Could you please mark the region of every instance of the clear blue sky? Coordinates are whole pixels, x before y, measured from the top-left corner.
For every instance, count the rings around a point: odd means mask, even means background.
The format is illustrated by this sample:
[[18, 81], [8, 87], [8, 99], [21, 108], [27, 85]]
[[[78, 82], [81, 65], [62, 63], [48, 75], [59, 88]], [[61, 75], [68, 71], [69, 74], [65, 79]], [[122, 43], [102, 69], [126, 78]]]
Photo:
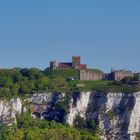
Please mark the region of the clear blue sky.
[[15, 67], [37, 67], [43, 69], [49, 65], [49, 60], [71, 61], [71, 55], [81, 55], [83, 63], [87, 63], [89, 67], [99, 68], [109, 72], [112, 67], [116, 69], [124, 68], [128, 68], [134, 71], [140, 71], [140, 4], [140, 0], [4, 0], [0, 2], [0, 67], [4, 67], [8, 68]]

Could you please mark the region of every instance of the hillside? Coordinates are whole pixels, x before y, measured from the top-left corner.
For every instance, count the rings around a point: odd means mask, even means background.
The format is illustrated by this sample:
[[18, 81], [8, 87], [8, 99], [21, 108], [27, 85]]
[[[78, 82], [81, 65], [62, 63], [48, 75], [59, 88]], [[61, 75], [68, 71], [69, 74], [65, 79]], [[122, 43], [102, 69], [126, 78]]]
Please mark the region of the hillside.
[[78, 78], [79, 76], [79, 70], [73, 69], [53, 69], [55, 70], [50, 69], [46, 69], [44, 72], [46, 76], [53, 77], [57, 77], [57, 76], [65, 78], [72, 77]]
[[[59, 92], [57, 91], [63, 92], [68, 91], [66, 92], [80, 91], [97, 90], [102, 91], [121, 92], [128, 93], [135, 92], [140, 90], [140, 86], [135, 86], [129, 85], [126, 83], [114, 81], [101, 80], [97, 81], [88, 81], [70, 80], [66, 79], [69, 77], [73, 77], [77, 78], [79, 74], [78, 70], [71, 69], [67, 70], [53, 70], [47, 69], [43, 71], [40, 70], [36, 68], [27, 69], [27, 68], [22, 69], [20, 68], [15, 68], [13, 69], [0, 69], [0, 98], [9, 98], [18, 96], [22, 96], [36, 92], [42, 91], [53, 92]], [[81, 87], [77, 86], [80, 84], [84, 85]], [[98, 71], [100, 70], [96, 70], [94, 71]]]
[[[79, 72], [76, 70], [53, 70], [47, 69], [43, 71], [36, 68], [26, 69], [28, 68], [15, 68], [13, 69], [0, 69], [0, 130], [0, 140], [47, 140], [99, 140], [98, 136], [109, 137], [116, 134], [117, 136], [123, 139], [124, 135], [129, 138], [135, 132], [139, 134], [138, 128], [133, 129], [136, 123], [134, 120], [139, 116], [139, 112], [138, 108], [139, 104], [139, 101], [137, 97], [139, 95], [140, 87], [138, 86], [133, 86], [123, 82], [124, 81], [110, 81], [106, 80], [92, 81], [68, 80], [67, 77], [77, 77]], [[124, 117], [128, 115], [126, 120], [129, 122], [125, 123]], [[118, 133], [116, 129], [119, 129], [119, 132], [123, 129], [123, 133]], [[11, 127], [7, 127], [6, 123], [12, 125]], [[116, 119], [116, 116], [120, 118], [121, 122]], [[119, 124], [114, 124], [113, 122], [117, 122]], [[108, 127], [106, 127], [105, 122]], [[124, 126], [124, 128], [119, 126]], [[101, 72], [96, 70], [94, 71]], [[46, 120], [39, 119], [41, 118]], [[15, 124], [13, 123], [18, 122]]]

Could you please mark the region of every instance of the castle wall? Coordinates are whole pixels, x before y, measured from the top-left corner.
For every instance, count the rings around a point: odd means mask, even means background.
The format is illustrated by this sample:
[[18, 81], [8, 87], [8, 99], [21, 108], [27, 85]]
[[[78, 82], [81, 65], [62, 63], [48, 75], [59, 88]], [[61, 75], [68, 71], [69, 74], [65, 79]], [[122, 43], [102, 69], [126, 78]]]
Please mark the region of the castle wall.
[[90, 70], [86, 70], [88, 69], [84, 70], [80, 70], [80, 80], [102, 80], [103, 78], [103, 73], [97, 73]]

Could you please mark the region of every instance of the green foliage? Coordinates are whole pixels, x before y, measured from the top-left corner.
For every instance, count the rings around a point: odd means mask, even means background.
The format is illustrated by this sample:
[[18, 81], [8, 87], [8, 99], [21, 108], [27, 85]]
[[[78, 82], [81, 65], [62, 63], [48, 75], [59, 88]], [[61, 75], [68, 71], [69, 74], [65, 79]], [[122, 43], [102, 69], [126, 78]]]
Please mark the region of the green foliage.
[[136, 81], [140, 81], [140, 73], [136, 73], [134, 76], [133, 80]]
[[12, 78], [10, 77], [1, 77], [0, 82], [0, 87], [12, 87], [13, 83]]
[[82, 129], [86, 128], [86, 120], [82, 117], [79, 115], [77, 115], [74, 121], [74, 126], [77, 128]]
[[9, 129], [6, 125], [0, 124], [0, 140], [4, 140], [8, 139], [8, 136], [7, 135], [9, 131]]
[[55, 91], [59, 91], [59, 89], [64, 89], [65, 90], [66, 89], [68, 85], [67, 84], [67, 80], [66, 82], [65, 78], [61, 77], [54, 77], [56, 78], [52, 78], [49, 84], [49, 88]]
[[95, 136], [91, 133], [87, 131], [81, 131], [71, 127], [67, 125], [63, 125], [55, 122], [54, 121], [50, 122], [43, 120], [38, 119], [34, 119], [29, 115], [31, 114], [25, 113], [27, 114], [22, 114], [19, 116], [17, 116], [17, 126], [7, 127], [6, 128], [4, 127], [0, 128], [0, 132], [2, 132], [0, 136], [0, 140], [99, 140], [97, 136]]
[[107, 113], [108, 118], [111, 120], [116, 116], [116, 114], [113, 110], [109, 110]]
[[139, 91], [140, 91], [140, 87], [136, 86], [132, 86], [127, 84], [123, 84], [122, 82], [118, 81], [110, 81], [104, 80], [101, 80], [97, 81], [70, 81], [73, 82], [69, 84], [73, 86], [73, 89], [75, 84], [75, 87], [77, 83], [80, 84], [84, 84], [85, 86], [86, 87], [82, 87], [78, 90], [83, 91], [83, 90], [85, 91], [90, 90], [97, 91], [112, 92], [118, 92], [129, 93], [133, 93]]
[[12, 78], [14, 82], [16, 82], [20, 81], [20, 80], [22, 76], [18, 69], [14, 68], [16, 69], [0, 69], [0, 79], [3, 77], [11, 77]]
[[97, 123], [95, 120], [89, 120], [87, 123], [86, 120], [84, 118], [79, 115], [77, 115], [74, 121], [74, 124], [75, 128], [76, 128], [84, 132], [90, 131], [91, 133], [95, 133], [95, 132], [97, 129], [98, 124]]
[[59, 77], [57, 76], [62, 77], [66, 79], [69, 77], [74, 77], [78, 78], [79, 76], [79, 70], [73, 69], [56, 69], [54, 70], [50, 69], [46, 69], [44, 72], [46, 76], [53, 77]]
[[140, 138], [140, 133], [136, 133], [136, 135], [135, 140], [139, 140]]
[[90, 131], [95, 131], [95, 130], [97, 126], [96, 122], [94, 121], [96, 120], [91, 120], [87, 122], [88, 129], [92, 130]]
[[4, 88], [0, 88], [0, 96], [1, 98], [5, 97], [9, 98], [7, 97], [11, 96], [10, 93], [10, 89], [5, 87]]
[[35, 68], [30, 68], [32, 69], [21, 69], [21, 71], [20, 71], [22, 75], [22, 76], [27, 77], [30, 79], [37, 79], [43, 77], [44, 75], [39, 69]]
[[124, 77], [126, 78], [122, 79], [122, 83], [127, 84], [129, 84], [132, 80], [133, 82], [133, 77], [129, 76], [130, 77]]
[[34, 68], [28, 69], [24, 69], [17, 68], [13, 69], [1, 69], [0, 72], [0, 97], [4, 97], [9, 98], [9, 97], [32, 93], [34, 91], [47, 90], [48, 88], [49, 79], [38, 69]]
[[[67, 81], [68, 76], [69, 77], [75, 77], [75, 78], [79, 76], [79, 70], [71, 69], [63, 70], [65, 69], [57, 69], [55, 70], [47, 69], [44, 71], [42, 71], [36, 68], [26, 69], [15, 68], [13, 69], [0, 69], [0, 97], [3, 98], [9, 98], [21, 95], [28, 94], [35, 92], [45, 91], [50, 92], [69, 92], [94, 90], [98, 91], [113, 92], [117, 92], [132, 93], [140, 90], [140, 87], [136, 86], [135, 87], [127, 84], [132, 79], [128, 77], [124, 79], [123, 78], [123, 82], [113, 81], [100, 80], [98, 81], [78, 81], [80, 80]], [[83, 87], [77, 87], [77, 84], [81, 84], [86, 85]], [[93, 69], [93, 71], [98, 72], [102, 72], [99, 70]]]
[[[43, 91], [60, 92], [64, 91], [68, 93], [65, 95], [65, 100], [58, 102], [54, 104], [53, 109], [57, 111], [57, 110], [61, 111], [60, 122], [64, 122], [64, 117], [67, 112], [68, 114], [69, 102], [71, 101], [72, 93], [75, 91], [85, 91], [90, 90], [110, 92], [117, 92], [132, 93], [140, 90], [140, 87], [135, 87], [128, 85], [130, 79], [126, 78], [123, 82], [111, 81], [99, 80], [101, 81], [78, 81], [80, 80], [69, 81], [65, 80], [69, 77], [78, 77], [80, 71], [76, 70], [53, 70], [47, 69], [43, 72], [38, 69], [34, 68], [30, 69], [20, 69], [14, 68], [16, 69], [0, 69], [0, 98], [10, 98], [21, 95], [29, 94], [35, 92]], [[98, 138], [94, 136], [95, 132], [101, 133], [101, 131], [97, 126], [96, 122], [93, 120], [86, 122], [83, 118], [78, 115], [75, 119], [75, 129], [67, 125], [63, 125], [55, 122], [50, 122], [43, 120], [33, 119], [30, 115], [30, 113], [24, 113], [26, 114], [17, 115], [17, 126], [8, 127], [4, 125], [0, 125], [0, 140], [97, 140]], [[111, 120], [114, 116], [114, 111], [109, 111], [107, 114]], [[77, 87], [77, 84], [84, 84], [84, 87]], [[93, 71], [101, 72], [97, 70]]]
[[43, 90], [47, 90], [48, 88], [49, 82], [50, 82], [49, 78], [45, 77], [41, 77], [43, 78], [39, 78], [39, 79], [35, 81], [35, 84], [36, 90], [40, 90], [38, 91]]

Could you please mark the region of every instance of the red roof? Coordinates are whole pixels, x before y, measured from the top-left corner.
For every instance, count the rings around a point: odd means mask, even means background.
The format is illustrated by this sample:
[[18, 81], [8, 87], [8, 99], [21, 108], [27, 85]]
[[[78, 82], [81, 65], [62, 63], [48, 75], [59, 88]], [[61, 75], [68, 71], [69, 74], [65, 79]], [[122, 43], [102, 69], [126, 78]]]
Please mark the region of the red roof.
[[80, 67], [80, 69], [86, 69], [87, 67], [87, 65], [85, 64], [81, 64]]
[[59, 63], [58, 68], [72, 68], [72, 63]]

